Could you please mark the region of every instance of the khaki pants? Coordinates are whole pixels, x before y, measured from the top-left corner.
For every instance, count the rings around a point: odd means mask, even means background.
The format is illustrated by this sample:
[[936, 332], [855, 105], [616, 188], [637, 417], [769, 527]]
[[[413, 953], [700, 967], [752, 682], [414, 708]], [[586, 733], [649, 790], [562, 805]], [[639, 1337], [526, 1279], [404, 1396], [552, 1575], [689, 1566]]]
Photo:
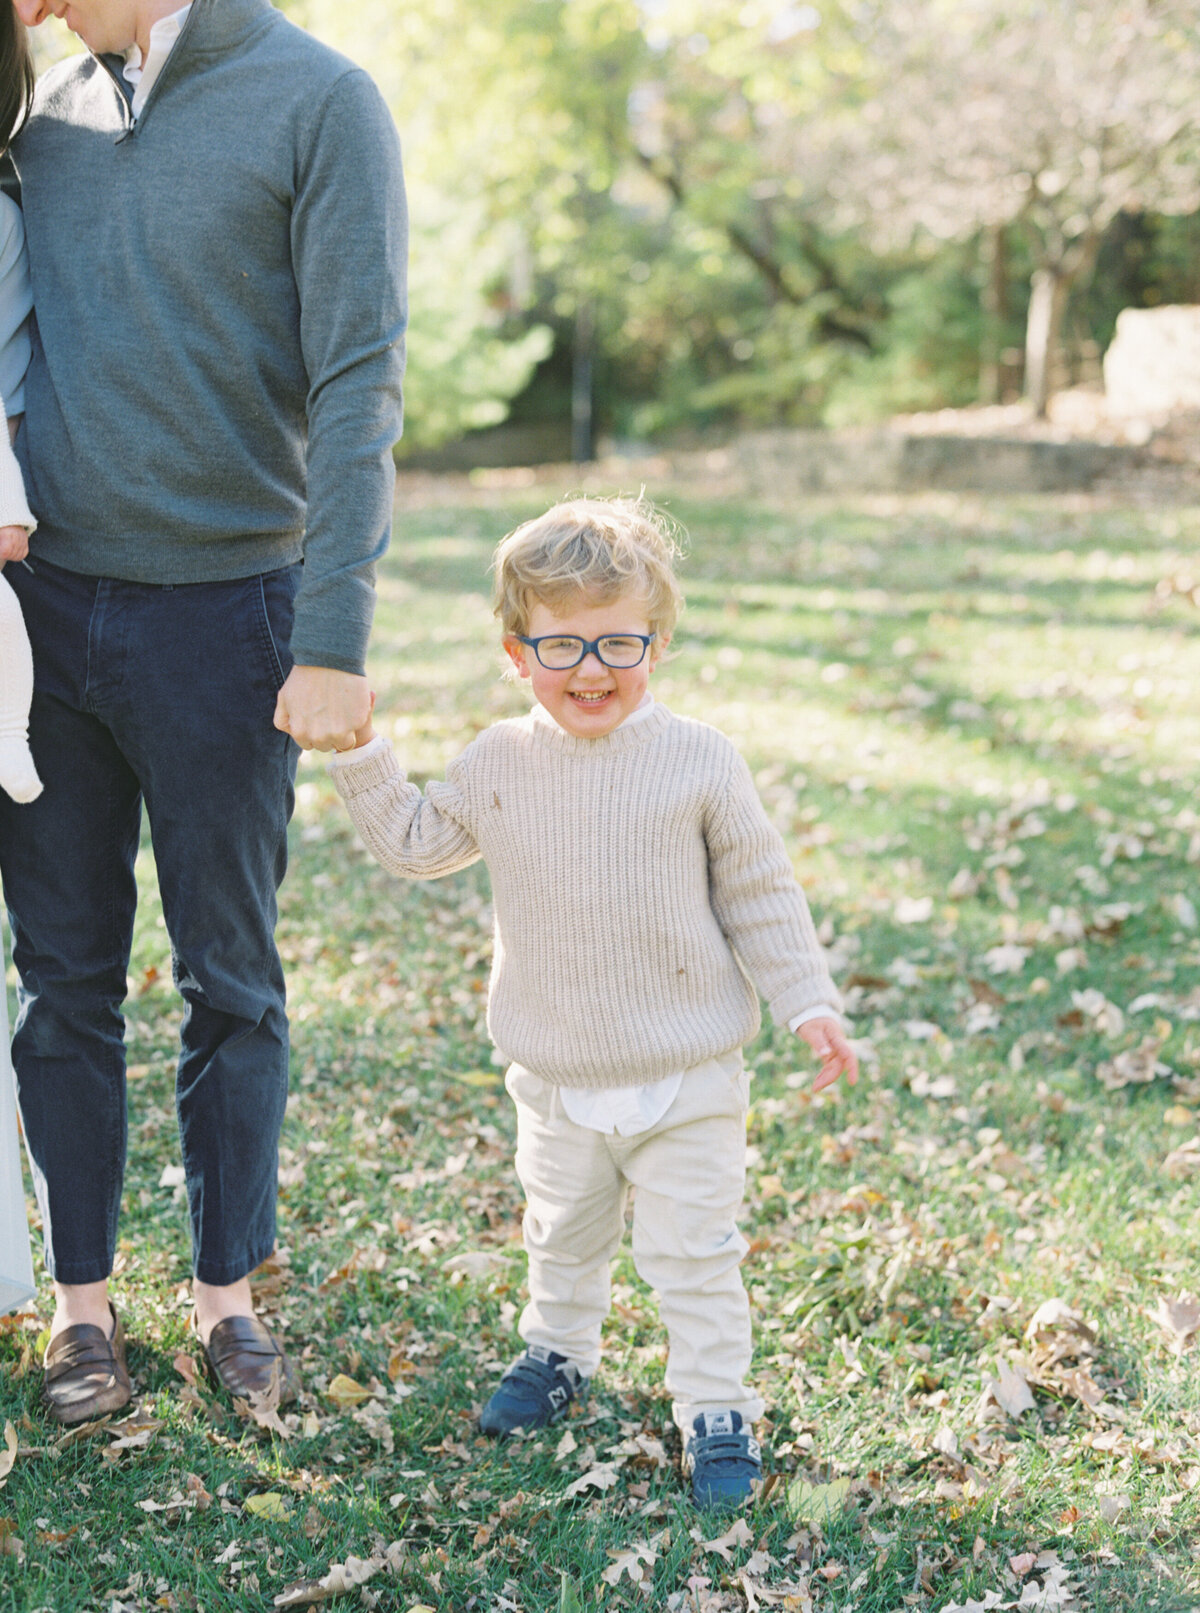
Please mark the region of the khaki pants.
[[632, 1250], [636, 1271], [656, 1292], [670, 1343], [665, 1380], [677, 1424], [688, 1432], [698, 1412], [736, 1409], [748, 1423], [763, 1415], [763, 1402], [745, 1387], [752, 1349], [749, 1306], [738, 1268], [747, 1246], [736, 1225], [744, 1191], [748, 1081], [737, 1052], [690, 1069], [672, 1106], [656, 1125], [636, 1137], [609, 1136], [578, 1126], [566, 1117], [556, 1088], [517, 1064], [510, 1067], [506, 1083], [519, 1115], [516, 1170], [527, 1200], [524, 1224], [530, 1298], [518, 1328], [525, 1343], [543, 1345], [567, 1357], [587, 1378], [595, 1374], [601, 1357], [601, 1328], [611, 1304], [609, 1265], [622, 1237], [629, 1187], [634, 1187]]

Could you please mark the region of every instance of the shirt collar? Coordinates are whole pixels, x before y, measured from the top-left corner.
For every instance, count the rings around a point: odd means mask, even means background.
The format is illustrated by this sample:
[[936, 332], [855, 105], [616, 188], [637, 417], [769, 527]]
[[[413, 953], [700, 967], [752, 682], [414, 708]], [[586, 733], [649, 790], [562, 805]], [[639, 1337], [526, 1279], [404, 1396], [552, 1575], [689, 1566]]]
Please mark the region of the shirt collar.
[[[192, 0], [188, 4], [176, 11], [158, 19], [151, 25], [148, 58], [158, 51], [168, 53], [181, 31], [191, 9]], [[124, 52], [124, 68], [132, 83], [136, 80], [129, 74], [140, 76], [145, 65], [140, 47], [135, 43]]]

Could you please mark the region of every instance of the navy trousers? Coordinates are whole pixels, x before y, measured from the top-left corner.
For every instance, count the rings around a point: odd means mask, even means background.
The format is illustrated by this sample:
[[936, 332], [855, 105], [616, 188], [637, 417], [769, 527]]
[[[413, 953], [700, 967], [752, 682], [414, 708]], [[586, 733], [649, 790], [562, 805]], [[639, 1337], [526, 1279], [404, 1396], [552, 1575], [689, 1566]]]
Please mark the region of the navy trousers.
[[177, 986], [184, 1002], [176, 1092], [197, 1278], [212, 1284], [232, 1284], [267, 1257], [274, 1245], [278, 1137], [286, 1103], [288, 1040], [283, 972], [275, 945], [276, 894], [286, 868], [286, 832], [293, 805], [297, 746], [271, 725], [276, 695], [290, 667], [288, 649], [299, 566], [229, 582], [153, 586], [79, 575], [36, 559], [5, 568], [24, 610], [36, 667], [30, 743], [45, 790], [35, 803], [18, 806], [0, 792], [0, 866], [20, 984], [13, 1048], [21, 1113], [44, 1227], [47, 1269], [59, 1281], [75, 1285], [105, 1279], [114, 1261], [127, 1138], [123, 1013], [136, 899], [134, 868], [145, 801]]

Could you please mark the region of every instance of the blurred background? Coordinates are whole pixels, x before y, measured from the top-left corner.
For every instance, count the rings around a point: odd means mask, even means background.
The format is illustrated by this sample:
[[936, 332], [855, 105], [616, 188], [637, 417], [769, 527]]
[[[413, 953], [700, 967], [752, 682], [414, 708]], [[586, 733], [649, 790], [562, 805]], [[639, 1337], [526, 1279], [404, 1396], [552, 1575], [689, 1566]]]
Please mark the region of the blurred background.
[[[288, 15], [368, 68], [382, 88], [403, 136], [413, 221], [410, 384], [401, 464], [455, 467], [591, 459], [601, 452], [706, 446], [759, 426], [855, 427], [918, 411], [1006, 407], [1008, 420], [1067, 416], [1091, 424], [1132, 413], [1144, 438], [1161, 397], [1103, 406], [1103, 362], [1122, 311], [1200, 305], [1200, 3], [1189, 0], [462, 0], [287, 0]], [[1200, 407], [1200, 324], [1158, 326], [1156, 366], [1190, 371]], [[35, 31], [40, 64], [78, 46], [58, 23]], [[1134, 336], [1135, 373], [1152, 337], [1146, 324]]]

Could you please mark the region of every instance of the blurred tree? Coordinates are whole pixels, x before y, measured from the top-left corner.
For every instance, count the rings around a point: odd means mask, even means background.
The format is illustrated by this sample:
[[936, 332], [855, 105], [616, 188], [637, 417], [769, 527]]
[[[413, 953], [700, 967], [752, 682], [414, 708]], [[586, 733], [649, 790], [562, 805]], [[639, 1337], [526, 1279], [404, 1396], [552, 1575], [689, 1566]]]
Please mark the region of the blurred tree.
[[[723, 418], [814, 418], [850, 355], [874, 349], [893, 269], [821, 227], [822, 186], [778, 165], [777, 129], [838, 105], [862, 52], [835, 6], [825, 27], [811, 7], [773, 0], [548, 0], [413, 0], [399, 11], [386, 0], [346, 7], [337, 0], [289, 0], [291, 14], [368, 65], [387, 93], [405, 137], [413, 204], [413, 399], [421, 423], [420, 387], [456, 361], [452, 344], [443, 344], [432, 372], [421, 299], [423, 259], [440, 285], [494, 310], [492, 339], [502, 343], [532, 317], [552, 327], [575, 358], [569, 405], [581, 444], [592, 415], [592, 376], [604, 426], [636, 431]], [[461, 204], [479, 232], [481, 254], [458, 257], [444, 237], [445, 219]], [[474, 316], [464, 315], [458, 329], [468, 340]], [[517, 270], [500, 273], [506, 251]]]
[[589, 193], [606, 189], [607, 176], [591, 168], [603, 138], [599, 127], [583, 153], [570, 142], [574, 123], [558, 107], [568, 79], [576, 81], [584, 108], [578, 123], [591, 127], [595, 115], [582, 62], [594, 40], [573, 38], [559, 23], [567, 7], [555, 0], [419, 0], [398, 8], [388, 0], [364, 0], [350, 8], [339, 0], [283, 0], [290, 16], [367, 67], [384, 92], [402, 133], [411, 216], [410, 356], [405, 445], [428, 446], [502, 419], [555, 339], [547, 314], [561, 314], [587, 294], [578, 277], [566, 282], [563, 301], [548, 309], [539, 295], [538, 275], [545, 261], [564, 266]]
[[[647, 0], [643, 8], [644, 74], [630, 107], [634, 156], [668, 205], [674, 244], [703, 243], [686, 286], [690, 300], [703, 290], [721, 363], [712, 374], [692, 377], [696, 405], [744, 418], [818, 419], [836, 379], [878, 346], [894, 269], [828, 226], [826, 161], [836, 129], [855, 101], [863, 56], [839, 2], [818, 9], [786, 0]], [[804, 158], [799, 163], [778, 136], [783, 129], [803, 132]]]
[[[408, 444], [430, 445], [506, 418], [574, 420], [580, 456], [593, 427], [635, 435], [732, 423], [840, 421], [1000, 395], [1003, 354], [1026, 334], [1029, 393], [1041, 408], [1071, 288], [1081, 337], [1103, 341], [1122, 303], [1195, 296], [1196, 221], [1179, 216], [1200, 205], [1197, 113], [1200, 7], [1190, 0], [566, 0], [281, 0], [289, 14], [366, 66], [383, 88], [404, 136], [413, 228]], [[56, 22], [33, 35], [42, 61], [78, 44]]]
[[[948, 241], [980, 232], [993, 246], [1006, 226], [1021, 234], [1032, 262], [1026, 337], [1026, 392], [1037, 414], [1044, 413], [1068, 295], [1090, 274], [1106, 231], [1123, 209], [1188, 212], [1200, 205], [1200, 14], [1191, 0], [866, 0], [857, 10], [875, 82], [843, 144], [842, 212], [878, 242], [894, 243], [916, 228]], [[793, 136], [797, 165], [805, 153]]]

